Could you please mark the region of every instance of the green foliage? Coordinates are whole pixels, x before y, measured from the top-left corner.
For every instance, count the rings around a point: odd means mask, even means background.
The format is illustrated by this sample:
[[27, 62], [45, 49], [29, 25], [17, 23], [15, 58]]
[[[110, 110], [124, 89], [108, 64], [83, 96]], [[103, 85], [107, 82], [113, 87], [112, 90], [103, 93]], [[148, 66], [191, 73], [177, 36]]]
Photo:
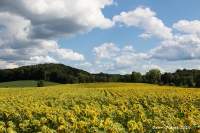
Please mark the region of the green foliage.
[[194, 87], [194, 80], [192, 76], [188, 76], [186, 79], [186, 83], [188, 86], [189, 87]]
[[159, 86], [163, 86], [164, 84], [162, 80], [159, 84]]
[[[1, 86], [1, 82], [17, 81], [22, 80], [43, 80], [47, 82], [53, 82], [65, 84], [82, 83], [108, 82], [126, 82], [147, 83], [163, 85], [170, 85], [170, 83], [172, 83], [176, 86], [180, 86], [185, 87], [185, 86], [192, 87], [200, 87], [200, 70], [188, 70], [184, 69], [182, 70], [178, 69], [175, 73], [167, 73], [167, 72], [161, 75], [160, 71], [156, 69], [153, 69], [148, 72], [144, 75], [142, 75], [138, 72], [132, 72], [132, 74], [121, 75], [119, 74], [109, 74], [101, 72], [97, 74], [91, 74], [85, 71], [60, 64], [56, 64], [51, 63], [47, 64], [40, 64], [29, 66], [23, 66], [18, 68], [12, 69], [10, 69], [0, 70], [0, 88]], [[35, 85], [26, 85], [25, 86], [23, 82], [18, 85], [13, 85], [13, 87], [34, 86], [38, 85], [36, 84], [38, 83], [32, 83]], [[5, 86], [12, 87], [9, 83], [7, 84], [9, 85], [4, 85], [5, 88]], [[46, 82], [45, 85], [47, 85]]]
[[198, 75], [196, 81], [197, 79], [196, 83], [196, 87], [200, 88], [200, 75]]
[[83, 73], [78, 73], [79, 84], [80, 83], [85, 83], [85, 78]]
[[150, 69], [152, 70], [148, 70], [150, 71], [146, 73], [146, 78], [148, 83], [153, 84], [158, 84], [161, 80], [161, 74], [160, 70], [156, 69]]
[[171, 86], [175, 86], [175, 84], [173, 83], [168, 84]]
[[131, 77], [131, 82], [139, 83], [142, 82], [142, 75], [138, 72], [132, 72]]
[[43, 80], [39, 80], [37, 83], [37, 87], [44, 87], [45, 85]]

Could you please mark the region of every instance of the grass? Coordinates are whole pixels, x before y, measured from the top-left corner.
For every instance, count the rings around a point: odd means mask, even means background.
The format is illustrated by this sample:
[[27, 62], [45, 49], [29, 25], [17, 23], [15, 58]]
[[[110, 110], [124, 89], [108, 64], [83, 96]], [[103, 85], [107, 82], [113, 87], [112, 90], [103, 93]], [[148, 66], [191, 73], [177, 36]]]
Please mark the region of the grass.
[[[19, 80], [21, 81], [16, 81], [4, 82], [0, 83], [0, 87], [2, 88], [9, 87], [37, 87], [37, 81], [33, 80]], [[50, 86], [59, 85], [59, 83], [49, 82], [45, 82], [45, 86]]]

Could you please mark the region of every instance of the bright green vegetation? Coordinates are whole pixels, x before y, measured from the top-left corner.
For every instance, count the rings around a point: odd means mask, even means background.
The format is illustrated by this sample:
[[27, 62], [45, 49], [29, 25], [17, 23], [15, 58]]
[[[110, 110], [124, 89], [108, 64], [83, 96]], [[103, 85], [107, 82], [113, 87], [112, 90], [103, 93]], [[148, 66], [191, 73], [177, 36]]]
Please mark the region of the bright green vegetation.
[[[19, 80], [21, 81], [16, 81], [4, 82], [0, 83], [0, 87], [5, 87], [3, 88], [8, 87], [37, 87], [37, 81], [33, 80]], [[44, 83], [46, 87], [47, 86], [59, 85], [59, 83], [50, 82], [46, 82]]]

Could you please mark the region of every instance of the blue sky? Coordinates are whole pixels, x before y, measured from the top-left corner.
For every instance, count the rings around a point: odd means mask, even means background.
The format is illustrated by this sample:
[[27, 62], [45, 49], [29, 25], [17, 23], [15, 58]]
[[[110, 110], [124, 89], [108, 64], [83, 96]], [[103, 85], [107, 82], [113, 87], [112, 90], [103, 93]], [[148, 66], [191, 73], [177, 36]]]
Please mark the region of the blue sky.
[[31, 65], [43, 63], [60, 63], [88, 71], [92, 73], [97, 73], [101, 72], [110, 73], [128, 74], [133, 71], [137, 71], [144, 74], [151, 69], [159, 69], [162, 73], [167, 72], [173, 72], [177, 69], [200, 69], [200, 9], [199, 7], [200, 3], [198, 0], [188, 1], [190, 0], [179, 1], [167, 0], [169, 1], [133, 0], [59, 0], [55, 1], [51, 0], [31, 0], [33, 1], [21, 0], [14, 2], [11, 0], [0, 0], [0, 69], [10, 68], [14, 68], [25, 65]]

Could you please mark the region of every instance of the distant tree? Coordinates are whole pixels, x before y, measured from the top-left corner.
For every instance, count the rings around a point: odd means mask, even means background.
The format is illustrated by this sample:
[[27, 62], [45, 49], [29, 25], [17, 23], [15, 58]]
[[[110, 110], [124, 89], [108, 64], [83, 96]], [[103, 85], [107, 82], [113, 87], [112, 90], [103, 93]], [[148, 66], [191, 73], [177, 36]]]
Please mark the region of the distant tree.
[[95, 82], [95, 76], [94, 75], [90, 75], [90, 81], [91, 83]]
[[171, 86], [175, 86], [175, 84], [173, 83], [168, 84]]
[[138, 83], [142, 81], [142, 75], [138, 72], [132, 72], [131, 77], [131, 82], [133, 82]]
[[85, 83], [85, 78], [83, 73], [78, 73], [79, 84], [80, 83]]
[[37, 87], [41, 87], [45, 86], [45, 85], [43, 80], [39, 80], [37, 83]]
[[150, 71], [146, 73], [145, 77], [148, 83], [153, 84], [158, 84], [161, 80], [161, 74], [160, 70], [156, 69], [150, 69], [152, 70], [148, 70]]
[[175, 85], [176, 86], [180, 86], [180, 79], [181, 79], [178, 74], [175, 74], [174, 77], [173, 82]]
[[76, 77], [71, 76], [70, 84], [73, 84], [76, 83], [74, 84], [79, 83], [79, 79]]
[[147, 78], [146, 80], [146, 75], [142, 75], [142, 82], [144, 83], [148, 83]]
[[200, 88], [200, 75], [197, 75], [196, 79], [196, 83], [195, 87], [196, 87]]
[[109, 77], [108, 80], [108, 82], [113, 82], [113, 78], [111, 77]]
[[107, 80], [107, 78], [108, 77], [105, 76], [101, 77], [101, 81], [104, 82], [108, 81]]
[[85, 82], [88, 83], [90, 82], [90, 77], [88, 75], [84, 75]]
[[184, 86], [187, 85], [187, 77], [186, 76], [182, 76], [180, 79], [180, 85]]
[[168, 84], [173, 82], [174, 78], [174, 77], [172, 73], [167, 73], [167, 72], [161, 75], [161, 80], [162, 80], [164, 84]]
[[119, 79], [120, 82], [125, 82], [125, 76], [123, 75], [124, 76], [121, 75]]
[[190, 87], [194, 87], [194, 80], [192, 76], [188, 76], [187, 75], [186, 82], [189, 88]]
[[130, 82], [131, 80], [131, 75], [130, 74], [126, 74], [125, 77], [125, 82]]

